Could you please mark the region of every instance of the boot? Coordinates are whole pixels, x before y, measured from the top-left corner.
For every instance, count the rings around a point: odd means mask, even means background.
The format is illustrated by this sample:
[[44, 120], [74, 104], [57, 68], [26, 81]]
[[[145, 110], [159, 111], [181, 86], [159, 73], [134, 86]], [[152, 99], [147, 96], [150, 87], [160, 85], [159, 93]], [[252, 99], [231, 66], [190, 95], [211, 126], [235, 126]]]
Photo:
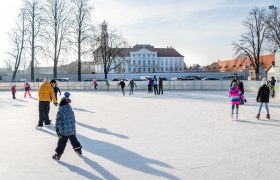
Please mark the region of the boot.
[[259, 119], [260, 118], [260, 114], [257, 114], [256, 118]]
[[60, 160], [61, 155], [58, 155], [57, 153], [51, 157], [54, 159], [59, 160]]
[[270, 114], [267, 114], [266, 118], [269, 119], [270, 119]]
[[235, 114], [231, 113], [231, 120], [233, 120], [234, 115]]
[[236, 120], [238, 120], [238, 113], [236, 113], [235, 121]]

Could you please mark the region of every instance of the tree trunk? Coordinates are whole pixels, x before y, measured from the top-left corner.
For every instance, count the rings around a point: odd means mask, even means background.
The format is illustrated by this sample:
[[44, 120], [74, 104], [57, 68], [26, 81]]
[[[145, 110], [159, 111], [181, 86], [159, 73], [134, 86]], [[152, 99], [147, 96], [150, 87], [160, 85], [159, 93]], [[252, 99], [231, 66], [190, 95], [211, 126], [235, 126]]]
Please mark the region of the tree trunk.
[[32, 21], [32, 33], [31, 38], [32, 38], [31, 42], [32, 40], [31, 45], [31, 65], [30, 63], [31, 71], [31, 82], [34, 82], [34, 67], [35, 51], [34, 53], [35, 49], [35, 29], [34, 25], [35, 27], [35, 21], [34, 23], [35, 19], [34, 20], [35, 16], [35, 6], [33, 1]]
[[78, 81], [81, 81], [81, 30], [79, 26], [78, 42]]

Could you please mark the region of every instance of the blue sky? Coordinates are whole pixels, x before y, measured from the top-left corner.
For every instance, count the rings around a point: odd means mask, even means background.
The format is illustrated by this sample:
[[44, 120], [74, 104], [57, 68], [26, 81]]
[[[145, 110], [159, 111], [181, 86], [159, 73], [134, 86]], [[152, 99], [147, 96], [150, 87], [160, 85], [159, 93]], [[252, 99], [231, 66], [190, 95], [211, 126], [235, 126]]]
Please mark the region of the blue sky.
[[[209, 64], [219, 59], [221, 60], [232, 59], [234, 53], [232, 49], [231, 43], [238, 40], [240, 34], [244, 32], [242, 22], [248, 15], [251, 9], [255, 7], [265, 8], [269, 12], [268, 5], [280, 6], [280, 0], [195, 0], [144, 0], [140, 1], [124, 0], [91, 0], [94, 6], [93, 19], [94, 22], [101, 22], [105, 19], [109, 24], [109, 28], [116, 29], [124, 36], [131, 46], [135, 45], [136, 43], [140, 44], [147, 43], [159, 47], [173, 46], [179, 52], [185, 56], [185, 61], [188, 65], [197, 63], [204, 65]], [[2, 62], [5, 57], [3, 52], [7, 50], [8, 46], [7, 33], [10, 29], [19, 10], [21, 4], [21, 0], [10, 0], [1, 2], [0, 13], [1, 22], [0, 39], [0, 68], [4, 65]]]

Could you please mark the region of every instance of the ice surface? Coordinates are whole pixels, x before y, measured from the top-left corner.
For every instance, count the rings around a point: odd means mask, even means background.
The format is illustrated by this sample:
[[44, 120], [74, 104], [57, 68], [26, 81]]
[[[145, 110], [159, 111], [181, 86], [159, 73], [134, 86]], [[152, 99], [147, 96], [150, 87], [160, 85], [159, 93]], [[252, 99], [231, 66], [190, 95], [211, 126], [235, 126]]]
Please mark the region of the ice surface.
[[[255, 94], [248, 92], [244, 93], [249, 103], [240, 107], [239, 121], [231, 121], [230, 114], [230, 103], [226, 91], [169, 91], [162, 95], [149, 94], [143, 91], [136, 91], [132, 97], [127, 94], [123, 96], [120, 91], [107, 92], [77, 91], [71, 91], [72, 106], [76, 116], [77, 136], [83, 147], [83, 157], [76, 156], [69, 142], [59, 162], [51, 159], [58, 141], [53, 127], [45, 127], [41, 130], [35, 130], [38, 119], [38, 99], [23, 98], [23, 92], [17, 92], [17, 99], [13, 101], [11, 92], [2, 92], [0, 94], [0, 135], [1, 139], [0, 158], [0, 179], [50, 179], [54, 180], [67, 179], [129, 179], [133, 180], [154, 179], [252, 179], [280, 179], [280, 173], [280, 142], [280, 120], [279, 101], [273, 99], [270, 104], [271, 120], [266, 120], [264, 107], [261, 116], [261, 120], [256, 120], [258, 105], [255, 100]], [[50, 119], [55, 120], [57, 109], [54, 105], [51, 105]], [[30, 92], [36, 98], [37, 92]]]

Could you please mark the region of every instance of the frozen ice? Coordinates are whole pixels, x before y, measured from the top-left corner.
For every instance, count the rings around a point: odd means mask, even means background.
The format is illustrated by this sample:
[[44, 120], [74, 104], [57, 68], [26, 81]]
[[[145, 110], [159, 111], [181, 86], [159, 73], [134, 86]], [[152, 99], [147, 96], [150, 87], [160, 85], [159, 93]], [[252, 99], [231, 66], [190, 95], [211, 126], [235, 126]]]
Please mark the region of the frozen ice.
[[[57, 138], [53, 126], [45, 127], [40, 130], [34, 129], [38, 121], [38, 99], [23, 98], [23, 91], [16, 94], [17, 99], [13, 100], [11, 92], [4, 91], [0, 92], [0, 135], [1, 139], [0, 158], [0, 179], [50, 179], [54, 180], [67, 179], [131, 179], [135, 180], [152, 179], [240, 179], [280, 179], [280, 145], [280, 109], [279, 101], [274, 99], [269, 103], [271, 119], [267, 121], [264, 107], [259, 121], [256, 119], [258, 104], [256, 100], [256, 94], [251, 92], [245, 92], [245, 96], [248, 102], [240, 107], [238, 121], [231, 121], [231, 107], [228, 96], [227, 91], [190, 91], [168, 91], [161, 95], [149, 94], [143, 91], [135, 91], [134, 95], [122, 95], [120, 91], [71, 91], [72, 106], [76, 116], [77, 136], [83, 147], [83, 157], [79, 157], [74, 151], [69, 142], [59, 162], [51, 158], [57, 145]], [[51, 103], [50, 118], [55, 121], [57, 108]], [[32, 95], [36, 97], [38, 92], [32, 91]]]

